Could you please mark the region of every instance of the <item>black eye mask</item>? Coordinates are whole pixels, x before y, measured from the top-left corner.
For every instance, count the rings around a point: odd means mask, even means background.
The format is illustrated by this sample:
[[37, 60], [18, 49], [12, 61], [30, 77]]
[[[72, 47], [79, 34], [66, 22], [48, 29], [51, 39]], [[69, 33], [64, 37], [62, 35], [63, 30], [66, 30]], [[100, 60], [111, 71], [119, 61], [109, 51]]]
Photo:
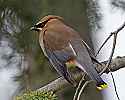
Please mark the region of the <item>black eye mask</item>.
[[42, 22], [34, 26], [37, 28], [43, 28], [45, 25], [50, 19], [49, 20]]

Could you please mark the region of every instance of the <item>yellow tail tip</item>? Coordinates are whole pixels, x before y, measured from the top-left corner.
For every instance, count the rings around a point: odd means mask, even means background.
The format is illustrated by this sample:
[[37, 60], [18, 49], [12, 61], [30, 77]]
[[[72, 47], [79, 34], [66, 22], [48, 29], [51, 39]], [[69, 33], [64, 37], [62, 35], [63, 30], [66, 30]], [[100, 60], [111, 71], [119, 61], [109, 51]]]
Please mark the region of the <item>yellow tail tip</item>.
[[105, 83], [97, 85], [97, 89], [100, 90], [102, 90], [108, 87], [109, 86]]

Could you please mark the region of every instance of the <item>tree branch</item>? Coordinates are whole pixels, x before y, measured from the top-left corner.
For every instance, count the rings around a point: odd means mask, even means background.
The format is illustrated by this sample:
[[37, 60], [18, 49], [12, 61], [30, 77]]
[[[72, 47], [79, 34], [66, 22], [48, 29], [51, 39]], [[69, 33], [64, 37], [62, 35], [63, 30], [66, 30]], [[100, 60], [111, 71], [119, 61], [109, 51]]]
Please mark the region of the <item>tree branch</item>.
[[[42, 87], [37, 90], [47, 91], [51, 91], [56, 92], [66, 87], [71, 86], [63, 77], [59, 77], [61, 78], [57, 78], [57, 79]], [[119, 57], [117, 57], [114, 59], [112, 59], [111, 65], [109, 67], [111, 72], [113, 72], [119, 70], [120, 68], [124, 68], [125, 66], [125, 56], [121, 57], [117, 56]], [[103, 62], [102, 63], [102, 67], [101, 65], [97, 65], [96, 68], [99, 74], [105, 67], [107, 65], [105, 64], [109, 61], [105, 61]], [[76, 72], [78, 73], [74, 73], [73, 75], [76, 80], [80, 80], [78, 79], [83, 75], [81, 74], [86, 74], [82, 72], [83, 73], [80, 72]], [[103, 73], [109, 73], [109, 70], [107, 70]]]

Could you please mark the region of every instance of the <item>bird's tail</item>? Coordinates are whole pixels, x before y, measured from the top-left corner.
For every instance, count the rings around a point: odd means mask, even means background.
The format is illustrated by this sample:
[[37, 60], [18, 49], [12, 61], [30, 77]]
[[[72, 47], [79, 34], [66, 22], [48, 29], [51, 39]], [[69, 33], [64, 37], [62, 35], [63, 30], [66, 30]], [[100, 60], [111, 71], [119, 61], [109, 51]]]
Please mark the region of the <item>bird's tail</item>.
[[76, 66], [78, 67], [83, 71], [87, 73], [87, 74], [91, 79], [96, 81], [97, 85], [97, 89], [101, 90], [107, 87], [107, 84], [105, 83], [97, 72], [94, 65], [93, 64], [89, 54], [86, 48], [83, 43], [79, 40], [75, 40], [77, 41], [72, 41], [71, 44], [73, 48], [76, 53], [76, 57], [75, 62]]
[[[85, 69], [84, 69], [85, 68], [85, 64], [84, 63], [84, 67], [83, 69], [83, 66], [77, 62], [74, 63], [77, 65], [78, 69], [79, 68], [88, 74], [90, 78], [96, 81], [96, 86], [98, 90], [102, 90], [108, 87], [107, 83], [105, 83], [96, 71], [95, 68], [90, 67], [88, 68], [86, 69], [88, 70]], [[89, 71], [88, 69], [90, 69]]]
[[108, 87], [107, 82], [106, 84], [103, 80], [102, 82], [96, 84], [96, 86], [98, 90], [102, 90]]

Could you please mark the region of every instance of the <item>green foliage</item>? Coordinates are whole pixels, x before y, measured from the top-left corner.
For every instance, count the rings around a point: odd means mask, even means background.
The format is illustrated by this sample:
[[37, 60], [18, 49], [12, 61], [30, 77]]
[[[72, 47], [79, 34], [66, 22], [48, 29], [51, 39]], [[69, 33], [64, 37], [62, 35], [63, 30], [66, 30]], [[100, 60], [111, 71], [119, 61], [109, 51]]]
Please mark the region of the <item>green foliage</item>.
[[38, 91], [27, 91], [27, 92], [20, 96], [17, 96], [15, 100], [57, 100], [57, 96], [52, 92]]

